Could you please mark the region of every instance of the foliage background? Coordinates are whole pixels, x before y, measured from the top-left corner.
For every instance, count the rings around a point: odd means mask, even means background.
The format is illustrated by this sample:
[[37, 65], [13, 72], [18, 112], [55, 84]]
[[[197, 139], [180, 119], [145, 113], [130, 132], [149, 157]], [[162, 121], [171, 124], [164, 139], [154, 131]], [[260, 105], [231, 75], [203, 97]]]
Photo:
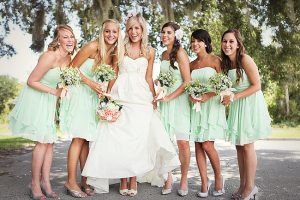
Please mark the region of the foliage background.
[[[274, 123], [281, 124], [295, 125], [300, 124], [299, 84], [300, 72], [299, 68], [300, 60], [300, 1], [296, 0], [181, 0], [135, 0], [131, 1], [127, 0], [5, 0], [0, 0], [0, 7], [0, 48], [0, 57], [12, 57], [17, 53], [13, 45], [5, 42], [5, 38], [11, 31], [10, 23], [19, 26], [21, 30], [32, 35], [32, 42], [30, 49], [35, 52], [42, 52], [45, 48], [45, 40], [51, 36], [56, 25], [64, 23], [79, 27], [81, 33], [80, 46], [87, 42], [96, 38], [103, 20], [107, 18], [117, 18], [121, 23], [129, 10], [134, 9], [142, 13], [149, 24], [149, 40], [152, 46], [157, 49], [157, 59], [162, 49], [160, 42], [160, 29], [163, 23], [169, 21], [176, 21], [183, 29], [185, 33], [182, 43], [184, 47], [189, 53], [193, 57], [189, 47], [190, 34], [194, 29], [203, 28], [210, 32], [215, 54], [220, 55], [220, 39], [223, 32], [230, 28], [237, 28], [241, 31], [248, 54], [253, 57], [259, 68], [264, 93]], [[11, 102], [19, 91], [20, 86], [15, 79], [1, 75], [0, 80], [0, 109], [1, 119], [4, 120], [12, 105]], [[271, 30], [271, 43], [266, 43], [264, 39], [267, 30]]]

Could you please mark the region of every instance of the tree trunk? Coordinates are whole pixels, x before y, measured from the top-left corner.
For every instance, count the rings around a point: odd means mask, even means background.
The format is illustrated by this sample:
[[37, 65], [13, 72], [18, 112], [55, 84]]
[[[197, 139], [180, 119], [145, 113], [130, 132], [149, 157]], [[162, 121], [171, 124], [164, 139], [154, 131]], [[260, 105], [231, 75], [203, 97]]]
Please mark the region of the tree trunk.
[[289, 104], [289, 90], [288, 83], [285, 83], [285, 96], [286, 110], [286, 116], [289, 116], [290, 111]]
[[55, 16], [55, 21], [56, 19], [57, 24], [67, 24], [67, 20], [65, 15], [64, 13], [63, 4], [64, 0], [56, 0]]
[[44, 48], [45, 43], [44, 38], [44, 33], [43, 28], [45, 21], [45, 8], [43, 2], [44, 1], [38, 1], [34, 7], [36, 14], [34, 17], [34, 21], [32, 26], [32, 45], [29, 47], [35, 52], [42, 52]]
[[[112, 19], [112, 18], [120, 20], [120, 15], [119, 11], [116, 7], [120, 6], [118, 5], [114, 5], [112, 1], [113, 0], [98, 0], [99, 7], [100, 11], [100, 18], [99, 16], [100, 25], [102, 25], [103, 21], [107, 19]], [[115, 4], [119, 4], [119, 1], [114, 1]]]
[[172, 7], [172, 1], [170, 0], [160, 0], [160, 4], [163, 10], [165, 17], [166, 22], [171, 21], [175, 21], [174, 14]]

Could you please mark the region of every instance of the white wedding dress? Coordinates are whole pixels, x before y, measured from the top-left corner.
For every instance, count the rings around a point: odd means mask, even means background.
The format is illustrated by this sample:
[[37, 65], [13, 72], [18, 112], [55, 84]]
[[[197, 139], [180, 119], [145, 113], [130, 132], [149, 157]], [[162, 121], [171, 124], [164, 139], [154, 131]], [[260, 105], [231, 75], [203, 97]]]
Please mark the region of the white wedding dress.
[[157, 112], [153, 110], [152, 100], [153, 98], [148, 84], [145, 79], [148, 61], [145, 57], [136, 58], [135, 60], [125, 55], [123, 62], [119, 67], [119, 75], [111, 91], [112, 98], [123, 105], [120, 116], [117, 121], [112, 123], [104, 122], [99, 122], [97, 132], [97, 137], [96, 141], [92, 143], [88, 157], [82, 175], [87, 177], [87, 183], [93, 186], [97, 193], [105, 193], [109, 192], [109, 180], [137, 176], [139, 182], [147, 182], [159, 187], [163, 186], [167, 177], [167, 173], [180, 165], [178, 157], [174, 147], [164, 129]]

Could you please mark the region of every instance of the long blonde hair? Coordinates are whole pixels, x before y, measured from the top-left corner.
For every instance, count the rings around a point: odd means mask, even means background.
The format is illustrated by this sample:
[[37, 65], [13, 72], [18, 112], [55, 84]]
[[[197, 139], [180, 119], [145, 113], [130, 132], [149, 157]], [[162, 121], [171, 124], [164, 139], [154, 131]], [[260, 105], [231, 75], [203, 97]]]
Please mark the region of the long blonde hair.
[[130, 39], [128, 33], [129, 29], [136, 23], [136, 20], [140, 25], [143, 31], [141, 41], [141, 51], [142, 55], [148, 58], [150, 51], [150, 49], [148, 45], [148, 35], [147, 24], [146, 20], [142, 17], [140, 13], [139, 13], [135, 16], [133, 16], [128, 19], [126, 25], [126, 31], [124, 41], [125, 49], [125, 53], [129, 52], [131, 49]]
[[77, 48], [77, 41], [74, 34], [73, 30], [70, 26], [63, 24], [57, 26], [54, 32], [54, 34], [52, 42], [49, 43], [48, 47], [48, 51], [56, 51], [54, 50], [58, 49], [59, 45], [59, 41], [60, 33], [61, 30], [66, 30], [70, 31], [73, 35], [75, 40], [75, 46], [72, 52], [71, 53], [72, 55]]
[[[113, 19], [106, 19], [102, 24], [101, 30], [98, 39], [98, 49], [97, 54], [95, 58], [95, 63], [94, 61], [93, 69], [96, 69], [97, 66], [101, 64], [105, 64], [107, 56], [117, 56], [118, 60], [119, 63], [122, 59], [124, 55], [124, 47], [121, 33], [121, 29], [120, 24], [117, 20]], [[108, 53], [107, 45], [106, 44], [104, 38], [104, 33], [106, 26], [109, 23], [114, 23], [118, 28], [118, 38], [113, 50], [111, 54], [107, 55]]]

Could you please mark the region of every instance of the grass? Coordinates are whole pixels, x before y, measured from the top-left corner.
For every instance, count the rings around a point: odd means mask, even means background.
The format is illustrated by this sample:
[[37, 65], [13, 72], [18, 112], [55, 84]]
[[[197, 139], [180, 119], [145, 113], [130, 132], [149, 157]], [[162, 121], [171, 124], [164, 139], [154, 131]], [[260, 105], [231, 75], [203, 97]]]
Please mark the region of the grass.
[[[0, 152], [18, 150], [18, 149], [22, 149], [29, 146], [32, 146], [36, 143], [30, 140], [10, 135], [10, 131], [7, 124], [0, 124]], [[273, 126], [272, 129], [272, 133], [271, 138], [300, 138], [300, 126], [296, 127], [285, 127]], [[58, 136], [62, 135], [58, 128]]]
[[10, 151], [20, 149], [27, 147], [32, 146], [36, 143], [30, 140], [19, 137], [9, 136], [1, 136], [0, 134], [0, 152], [6, 151]]

